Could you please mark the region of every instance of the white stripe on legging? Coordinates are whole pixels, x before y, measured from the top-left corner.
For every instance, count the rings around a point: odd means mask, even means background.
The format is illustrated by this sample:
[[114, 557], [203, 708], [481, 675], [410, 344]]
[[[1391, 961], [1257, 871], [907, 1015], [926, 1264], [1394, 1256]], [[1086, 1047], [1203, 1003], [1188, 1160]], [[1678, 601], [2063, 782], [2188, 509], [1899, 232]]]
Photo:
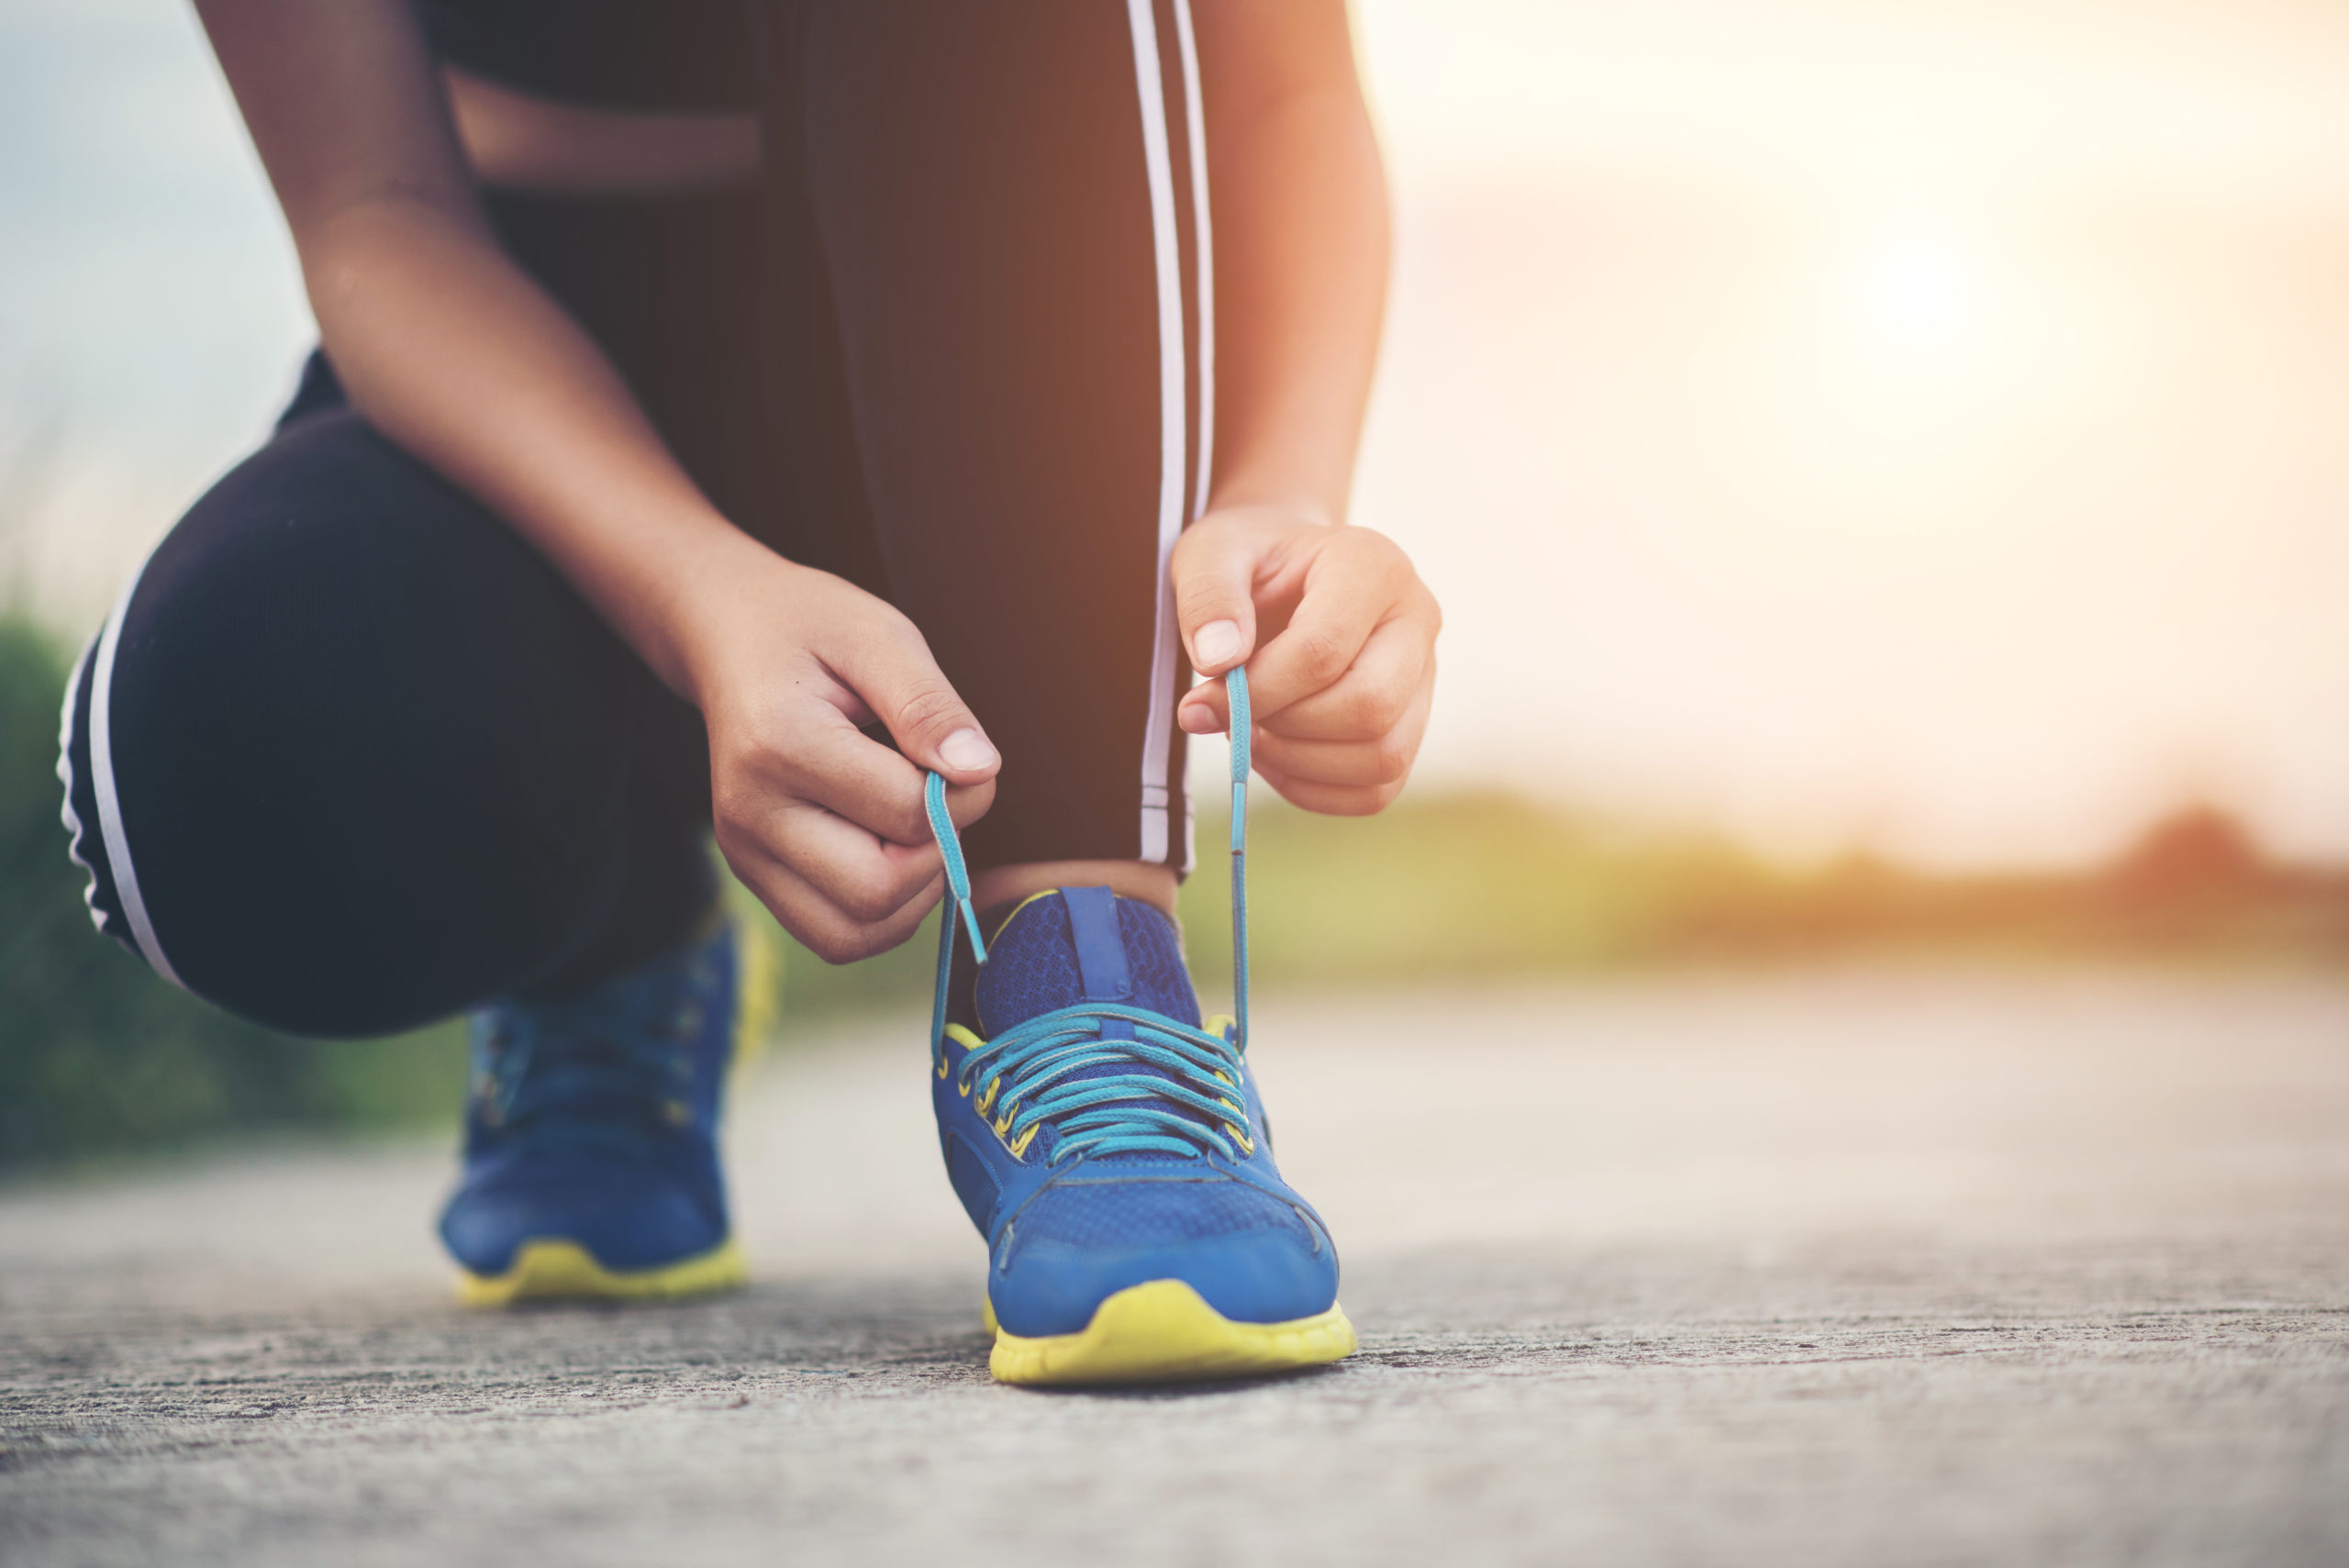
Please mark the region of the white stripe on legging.
[[75, 664], [65, 695], [61, 715], [59, 750], [56, 774], [64, 790], [60, 817], [68, 834], [68, 858], [87, 875], [83, 896], [93, 926], [103, 934], [106, 930], [104, 912], [98, 907], [99, 888], [95, 867], [84, 857], [85, 829], [74, 804], [76, 782], [72, 766], [72, 745], [74, 717], [92, 666], [95, 662], [101, 634], [93, 637]]
[[1157, 534], [1155, 635], [1148, 717], [1141, 764], [1141, 860], [1162, 862], [1167, 855], [1169, 832], [1167, 785], [1177, 632], [1169, 570], [1171, 552], [1184, 522], [1186, 435], [1186, 373], [1180, 265], [1166, 116], [1152, 0], [1128, 0], [1153, 230], [1159, 329], [1162, 417], [1162, 466]]
[[95, 868], [82, 854], [84, 828], [74, 805], [75, 780], [72, 762], [72, 744], [74, 717], [91, 664], [95, 662], [97, 639], [94, 637], [75, 664], [65, 693], [61, 717], [58, 762], [55, 773], [64, 790], [60, 817], [68, 834], [68, 858], [89, 876], [83, 896], [94, 925], [103, 933], [104, 918], [96, 905], [98, 891]]
[[1197, 458], [1192, 518], [1205, 514], [1211, 483], [1215, 403], [1214, 282], [1207, 148], [1197, 56], [1189, 0], [1173, 0], [1180, 50], [1189, 150], [1191, 197], [1194, 210], [1195, 293], [1197, 307]]
[[139, 951], [159, 975], [183, 989], [186, 988], [163, 953], [144, 904], [127, 840], [115, 775], [110, 740], [110, 695], [117, 649], [131, 602], [148, 563], [143, 562], [126, 584], [103, 630], [90, 678], [92, 682], [89, 722], [93, 778], [103, 839], [119, 904]]
[[[1197, 56], [1189, 0], [1174, 0], [1182, 66], [1194, 215], [1195, 295], [1197, 303], [1197, 461], [1191, 517], [1196, 519], [1206, 512], [1211, 484], [1215, 408], [1214, 272], [1207, 150]], [[1181, 869], [1186, 874], [1196, 866], [1195, 817], [1186, 806], [1186, 836]]]

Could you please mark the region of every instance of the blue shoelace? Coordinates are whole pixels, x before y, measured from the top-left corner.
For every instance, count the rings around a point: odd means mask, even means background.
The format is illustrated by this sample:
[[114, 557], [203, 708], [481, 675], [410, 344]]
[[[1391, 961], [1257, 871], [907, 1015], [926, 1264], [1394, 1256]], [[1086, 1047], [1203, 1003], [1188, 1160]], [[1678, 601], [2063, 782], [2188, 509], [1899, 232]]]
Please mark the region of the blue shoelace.
[[[1231, 710], [1231, 895], [1236, 1024], [1229, 1040], [1144, 1008], [1087, 1001], [1041, 1015], [967, 1050], [957, 1082], [981, 1112], [996, 1111], [996, 1129], [1018, 1151], [1042, 1127], [1054, 1129], [1050, 1162], [1083, 1155], [1155, 1151], [1193, 1157], [1212, 1151], [1231, 1158], [1253, 1150], [1238, 1089], [1247, 1034], [1248, 983], [1245, 869], [1246, 785], [1250, 772], [1250, 712], [1245, 671], [1236, 668], [1224, 677]], [[941, 940], [932, 1026], [933, 1062], [942, 1073], [946, 1061], [948, 990], [958, 930], [967, 933], [977, 963], [988, 962], [959, 838], [945, 806], [945, 781], [933, 772], [926, 782], [926, 812], [944, 861], [949, 891]]]

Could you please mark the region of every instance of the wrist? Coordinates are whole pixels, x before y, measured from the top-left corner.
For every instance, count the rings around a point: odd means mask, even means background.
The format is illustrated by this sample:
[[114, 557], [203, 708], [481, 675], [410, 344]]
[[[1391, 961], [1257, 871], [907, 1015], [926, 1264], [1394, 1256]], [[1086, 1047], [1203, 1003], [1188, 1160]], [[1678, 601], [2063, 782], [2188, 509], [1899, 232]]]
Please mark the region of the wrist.
[[657, 562], [651, 564], [642, 581], [639, 623], [629, 639], [667, 686], [705, 711], [715, 684], [728, 664], [734, 628], [760, 618], [774, 619], [775, 601], [805, 571], [713, 512], [701, 524], [663, 538]]
[[1305, 488], [1252, 484], [1243, 480], [1214, 487], [1205, 515], [1241, 514], [1288, 523], [1327, 527], [1342, 520], [1325, 500]]

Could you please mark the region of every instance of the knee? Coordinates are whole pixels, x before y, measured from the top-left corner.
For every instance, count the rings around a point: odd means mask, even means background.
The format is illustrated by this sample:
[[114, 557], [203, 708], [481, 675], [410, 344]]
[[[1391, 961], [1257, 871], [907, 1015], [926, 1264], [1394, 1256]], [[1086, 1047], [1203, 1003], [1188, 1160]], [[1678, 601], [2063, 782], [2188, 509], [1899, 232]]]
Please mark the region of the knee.
[[306, 420], [222, 480], [160, 545], [83, 665], [68, 726], [65, 766], [99, 916], [168, 977], [231, 1009], [300, 1032], [351, 1035], [403, 1027], [472, 1001], [540, 946], [559, 951], [610, 876], [596, 851], [622, 814], [629, 740], [610, 701], [616, 649], [585, 607], [497, 520], [347, 415]]

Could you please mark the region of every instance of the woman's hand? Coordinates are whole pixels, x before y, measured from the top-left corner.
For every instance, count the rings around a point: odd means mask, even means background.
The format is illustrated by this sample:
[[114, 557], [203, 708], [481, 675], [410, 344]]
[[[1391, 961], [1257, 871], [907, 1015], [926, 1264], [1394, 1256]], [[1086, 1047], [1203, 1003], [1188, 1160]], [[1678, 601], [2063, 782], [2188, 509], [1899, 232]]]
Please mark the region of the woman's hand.
[[[907, 938], [940, 895], [943, 868], [922, 807], [925, 768], [946, 775], [950, 814], [959, 828], [981, 817], [991, 804], [1000, 758], [936, 664], [920, 632], [898, 610], [836, 576], [789, 563], [746, 539], [686, 608], [689, 685], [708, 726], [716, 838], [730, 866], [796, 938], [829, 962], [846, 962], [892, 947]], [[859, 730], [877, 719], [897, 743], [895, 751]]]
[[[1184, 532], [1173, 551], [1172, 571], [1180, 626], [1196, 671], [1209, 677], [1248, 662], [1255, 770], [1292, 804], [1324, 813], [1364, 816], [1381, 810], [1399, 794], [1416, 756], [1431, 709], [1441, 610], [1398, 546], [1373, 530], [1330, 524], [1301, 506], [1250, 505], [1213, 509]], [[1228, 706], [1220, 682], [1195, 685], [1177, 708], [1178, 724], [1191, 733], [1213, 733], [1228, 728]]]

